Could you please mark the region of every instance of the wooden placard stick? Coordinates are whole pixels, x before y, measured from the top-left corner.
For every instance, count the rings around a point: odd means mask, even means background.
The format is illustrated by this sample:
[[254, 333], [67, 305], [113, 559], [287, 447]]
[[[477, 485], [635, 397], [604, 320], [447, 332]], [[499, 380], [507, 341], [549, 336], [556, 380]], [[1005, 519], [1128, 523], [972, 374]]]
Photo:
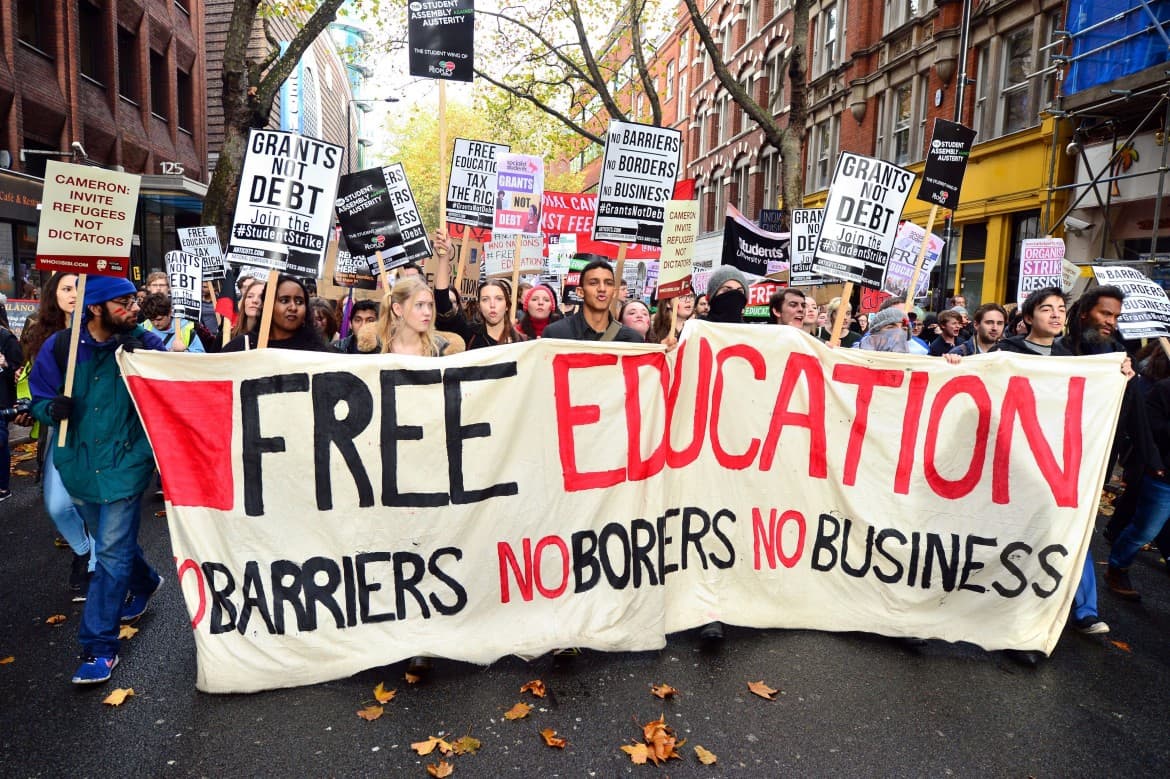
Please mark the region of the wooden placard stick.
[[446, 231], [446, 204], [448, 169], [447, 158], [446, 98], [445, 81], [439, 79], [438, 86], [439, 105], [438, 111], [439, 155], [440, 184], [438, 195], [439, 219], [438, 230]]
[[392, 286], [389, 279], [384, 258], [380, 250], [376, 250], [376, 255], [379, 267], [379, 273], [383, 288], [383, 295], [388, 294]]
[[276, 288], [279, 275], [277, 270], [270, 270], [266, 284], [263, 306], [257, 345], [258, 348], [266, 348], [269, 340], [269, 332], [273, 315], [275, 299], [277, 292]]
[[461, 283], [465, 274], [471, 246], [470, 227], [465, 225], [464, 226], [463, 236], [460, 243], [458, 264], [454, 282], [454, 287], [461, 295]]
[[611, 310], [614, 316], [618, 315], [621, 306], [620, 293], [620, 287], [623, 276], [627, 250], [627, 244], [621, 243], [619, 246], [615, 272], [615, 283], [614, 298], [611, 304]]
[[1165, 336], [1159, 336], [1158, 340], [1161, 347], [1168, 358], [1170, 358], [1170, 340]]
[[519, 275], [521, 260], [523, 233], [517, 233], [515, 237], [513, 260], [513, 267], [511, 281], [511, 305], [510, 309], [511, 321], [515, 322], [516, 313], [519, 295], [518, 296]]
[[829, 345], [835, 347], [840, 345], [845, 317], [845, 311], [849, 307], [853, 289], [854, 282], [848, 280], [844, 286], [841, 297], [841, 304], [838, 309], [833, 325], [831, 340], [829, 341]]
[[911, 277], [904, 308], [908, 312], [913, 309], [917, 283], [922, 270], [925, 255], [939, 207], [934, 203], [929, 213], [924, 235]]
[[[72, 397], [73, 391], [80, 334], [83, 325], [84, 301], [87, 274], [82, 273], [78, 275], [76, 304], [73, 313], [63, 393], [67, 397]], [[67, 435], [69, 418], [60, 421], [57, 442], [57, 447], [64, 447]]]

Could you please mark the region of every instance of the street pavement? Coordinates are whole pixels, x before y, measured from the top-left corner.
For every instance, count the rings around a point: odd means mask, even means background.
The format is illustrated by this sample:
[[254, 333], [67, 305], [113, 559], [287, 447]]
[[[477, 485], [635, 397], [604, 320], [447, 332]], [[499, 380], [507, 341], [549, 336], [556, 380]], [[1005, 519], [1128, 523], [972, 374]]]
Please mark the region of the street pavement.
[[[54, 534], [32, 478], [16, 477], [13, 498], [0, 505], [0, 542], [5, 553], [0, 575], [0, 658], [15, 658], [0, 667], [0, 776], [420, 776], [438, 755], [419, 757], [409, 745], [433, 735], [451, 739], [470, 734], [483, 743], [478, 753], [450, 758], [455, 777], [508, 775], [552, 777], [671, 776], [930, 776], [1031, 777], [1164, 775], [1169, 759], [1165, 694], [1170, 687], [1170, 581], [1155, 554], [1143, 552], [1132, 573], [1145, 598], [1141, 604], [1123, 603], [1102, 588], [1102, 615], [1115, 629], [1105, 638], [1067, 632], [1051, 658], [1034, 669], [1019, 666], [998, 653], [934, 641], [919, 649], [873, 635], [729, 628], [721, 648], [707, 653], [693, 634], [673, 636], [661, 652], [610, 654], [587, 651], [573, 660], [506, 658], [486, 668], [439, 660], [428, 682], [409, 686], [401, 662], [326, 684], [247, 695], [208, 695], [195, 690], [195, 647], [175, 579], [165, 516], [157, 499], [144, 505], [141, 544], [167, 581], [139, 625], [141, 632], [123, 644], [122, 661], [109, 685], [80, 689], [68, 683], [77, 662], [76, 632], [82, 605], [69, 603], [65, 588], [70, 555], [53, 547]], [[641, 725], [662, 715], [686, 742], [678, 759], [658, 767], [633, 765], [619, 747], [641, 737]], [[367, 722], [356, 716], [380, 681], [399, 692], [380, 719]], [[773, 703], [754, 696], [745, 685], [759, 679], [783, 691]], [[135, 695], [117, 709], [101, 702], [115, 687], [132, 687]], [[536, 706], [527, 718], [510, 722], [501, 715], [521, 699]], [[523, 683], [540, 678], [550, 689], [545, 700], [518, 693]], [[679, 698], [663, 701], [650, 695], [650, 685], [665, 682], [681, 691]], [[563, 751], [547, 747], [538, 735], [546, 727], [569, 740]], [[719, 757], [715, 765], [703, 766], [692, 746], [701, 745]], [[59, 627], [45, 624], [54, 613], [67, 616]], [[1105, 559], [1098, 539], [1095, 559]]]

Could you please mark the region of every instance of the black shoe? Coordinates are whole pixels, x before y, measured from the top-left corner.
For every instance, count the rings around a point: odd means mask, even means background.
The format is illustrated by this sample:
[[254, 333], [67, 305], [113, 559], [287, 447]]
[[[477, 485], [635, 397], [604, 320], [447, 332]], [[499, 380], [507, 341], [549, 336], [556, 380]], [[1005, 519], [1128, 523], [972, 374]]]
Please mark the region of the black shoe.
[[91, 574], [88, 569], [89, 559], [89, 553], [80, 555], [74, 554], [71, 564], [71, 569], [68, 581], [68, 589], [71, 595], [71, 602], [82, 602], [86, 601]]
[[1033, 650], [1016, 650], [1008, 649], [1003, 651], [1004, 656], [1016, 663], [1024, 667], [1036, 668], [1045, 657], [1041, 652]]
[[723, 626], [721, 622], [715, 621], [702, 626], [699, 632], [699, 639], [710, 642], [723, 640], [724, 636], [723, 630]]
[[1109, 590], [1122, 599], [1133, 601], [1141, 601], [1141, 595], [1133, 586], [1128, 575], [1128, 569], [1119, 568], [1109, 565], [1105, 573], [1104, 580]]
[[426, 677], [432, 669], [431, 657], [416, 656], [411, 658], [406, 669], [406, 673], [412, 676], [421, 677]]

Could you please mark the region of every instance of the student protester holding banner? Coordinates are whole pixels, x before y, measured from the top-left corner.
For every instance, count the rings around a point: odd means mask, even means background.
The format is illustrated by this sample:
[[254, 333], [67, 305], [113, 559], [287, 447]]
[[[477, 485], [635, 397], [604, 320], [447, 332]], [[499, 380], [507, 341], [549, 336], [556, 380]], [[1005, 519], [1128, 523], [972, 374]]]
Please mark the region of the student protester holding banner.
[[510, 314], [511, 302], [511, 292], [508, 285], [501, 280], [489, 280], [481, 284], [478, 291], [479, 311], [479, 321], [469, 322], [452, 302], [449, 288], [451, 277], [451, 262], [456, 256], [451, 243], [445, 232], [440, 231], [435, 234], [434, 240], [438, 262], [435, 279], [435, 306], [437, 315], [444, 330], [449, 330], [457, 335], [465, 342], [467, 350], [527, 340], [513, 325]]
[[190, 321], [182, 322], [180, 333], [176, 336], [172, 311], [172, 302], [168, 296], [158, 293], [150, 293], [142, 304], [143, 326], [145, 330], [157, 333], [168, 350], [176, 352], [206, 353], [201, 340], [195, 336], [195, 323]]
[[[272, 318], [269, 330], [267, 346], [271, 348], [312, 351], [330, 351], [327, 345], [312, 323], [308, 315], [309, 294], [301, 279], [281, 274], [277, 281]], [[233, 339], [223, 348], [222, 352], [238, 352], [257, 348], [259, 339], [259, 326]]]
[[[660, 301], [652, 322], [651, 328], [654, 335], [654, 342], [663, 343], [670, 336], [678, 338], [686, 322], [695, 314], [696, 301], [693, 292], [665, 301]], [[669, 333], [672, 315], [671, 308], [672, 304], [677, 310], [675, 317], [675, 333]]]
[[1003, 338], [1007, 315], [1005, 309], [999, 303], [985, 303], [975, 311], [975, 331], [973, 336], [952, 349], [949, 353], [963, 356], [968, 356], [990, 352], [997, 343]]
[[870, 317], [867, 332], [858, 340], [856, 348], [866, 350], [910, 354], [909, 339], [909, 320], [900, 306], [895, 305], [879, 311]]
[[772, 294], [769, 301], [769, 309], [773, 324], [793, 326], [799, 328], [803, 328], [807, 311], [806, 298], [803, 292], [797, 289], [789, 287], [778, 291]]
[[711, 322], [734, 323], [742, 323], [744, 310], [747, 304], [747, 279], [739, 269], [729, 265], [721, 265], [711, 275], [708, 282], [709, 311], [706, 319]]
[[941, 333], [931, 342], [929, 352], [930, 356], [941, 356], [949, 352], [958, 346], [960, 339], [959, 333], [962, 328], [962, 318], [959, 312], [949, 308], [938, 315], [938, 325]]
[[844, 348], [851, 348], [860, 341], [861, 335], [849, 326], [853, 324], [852, 315], [852, 308], [849, 301], [843, 301], [841, 297], [834, 297], [827, 306], [828, 326], [819, 328], [814, 334], [821, 341], [828, 342], [833, 338], [831, 329], [841, 306], [845, 305], [845, 321], [842, 331], [840, 345]]
[[657, 343], [656, 335], [651, 326], [651, 318], [648, 306], [639, 299], [629, 299], [623, 303], [619, 312], [618, 320], [621, 325], [637, 332], [649, 343]]
[[[359, 300], [354, 302], [350, 312], [349, 321], [350, 334], [333, 344], [333, 348], [338, 352], [348, 354], [365, 354], [378, 353], [382, 352], [381, 345], [377, 339], [378, 304], [374, 301], [368, 300]], [[369, 338], [369, 343], [363, 347], [364, 338], [359, 339], [359, 332], [370, 327]]]
[[610, 307], [617, 292], [617, 283], [612, 268], [605, 258], [594, 254], [576, 254], [575, 259], [586, 260], [586, 264], [580, 274], [580, 292], [584, 303], [576, 313], [546, 327], [544, 337], [570, 340], [641, 343], [646, 342], [636, 331], [624, 326], [612, 316]]
[[545, 284], [539, 284], [527, 291], [523, 297], [522, 304], [525, 314], [517, 326], [520, 332], [530, 340], [542, 337], [547, 324], [560, 320], [563, 316], [557, 309], [555, 292]]
[[69, 420], [67, 442], [54, 453], [62, 481], [96, 543], [97, 566], [91, 582], [78, 633], [84, 659], [72, 678], [73, 684], [92, 684], [107, 681], [119, 660], [119, 624], [139, 619], [163, 580], [145, 560], [138, 539], [141, 498], [156, 469], [153, 453], [119, 369], [115, 354], [118, 348], [165, 350], [160, 338], [136, 324], [137, 301], [133, 284], [124, 278], [93, 275], [87, 280], [72, 397], [63, 394], [66, 366], [55, 343], [70, 339], [70, 330], [61, 330], [48, 339], [38, 354], [30, 382], [35, 417], [48, 426]]

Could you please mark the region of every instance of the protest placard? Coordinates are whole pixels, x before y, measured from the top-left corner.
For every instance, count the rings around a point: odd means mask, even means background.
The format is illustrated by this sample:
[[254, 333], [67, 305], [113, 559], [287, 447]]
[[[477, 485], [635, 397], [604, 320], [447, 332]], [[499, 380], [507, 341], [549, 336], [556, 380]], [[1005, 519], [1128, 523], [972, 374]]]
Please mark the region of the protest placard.
[[778, 209], [761, 209], [758, 221], [758, 225], [761, 230], [774, 233], [785, 232], [784, 227], [783, 211]]
[[493, 240], [496, 234], [511, 235], [522, 233], [536, 235], [541, 232], [541, 214], [544, 183], [544, 167], [542, 158], [529, 155], [507, 153], [499, 155], [497, 163], [497, 183]]
[[366, 258], [354, 255], [347, 250], [338, 248], [334, 263], [333, 282], [336, 286], [351, 289], [373, 290], [377, 288], [377, 280], [373, 274]]
[[447, 222], [485, 229], [491, 229], [494, 221], [495, 200], [497, 192], [497, 163], [499, 156], [509, 152], [509, 146], [481, 141], [456, 138], [446, 196]]
[[474, 0], [411, 0], [407, 4], [408, 20], [409, 71], [411, 76], [467, 82], [472, 82], [474, 77]]
[[790, 257], [790, 282], [793, 286], [810, 287], [824, 284], [829, 281], [812, 270], [815, 248], [824, 214], [823, 209], [794, 209], [791, 213], [791, 227], [789, 253]]
[[1018, 303], [1022, 303], [1031, 292], [1048, 287], [1062, 288], [1063, 280], [1063, 263], [1066, 248], [1063, 240], [1056, 238], [1024, 239], [1021, 243], [1021, 256], [1016, 298]]
[[36, 266], [39, 270], [80, 274], [92, 273], [125, 277], [128, 271], [135, 214], [141, 177], [137, 175], [49, 160], [46, 165], [40, 220], [37, 231]]
[[[597, 193], [546, 192], [542, 196], [542, 231], [545, 235], [575, 233], [578, 252], [594, 254], [612, 258], [616, 254], [618, 247], [612, 243], [594, 240], [592, 236], [597, 204]], [[637, 243], [624, 244], [627, 259], [659, 259], [660, 247]]]
[[385, 172], [380, 167], [340, 176], [336, 205], [337, 215], [350, 259], [347, 264], [355, 258], [366, 263], [371, 276], [376, 276], [405, 264], [409, 261], [403, 248], [404, 238], [390, 194]]
[[203, 282], [226, 279], [226, 266], [216, 230], [213, 226], [199, 226], [201, 227], [178, 228], [177, 232], [181, 251], [201, 257], [203, 264]]
[[666, 635], [717, 620], [749, 627], [856, 631], [1051, 652], [1066, 626], [1093, 527], [1126, 380], [1119, 370], [1123, 356], [1036, 359], [1010, 354], [966, 358], [957, 367], [926, 357], [829, 348], [795, 328], [755, 328], [688, 320], [678, 348], [542, 339], [429, 360], [389, 353], [355, 361], [284, 349], [183, 360], [145, 350], [119, 354], [119, 364], [154, 447], [165, 491], [178, 586], [191, 618], [199, 690], [226, 693], [316, 683], [423, 654], [482, 664], [510, 654], [537, 656], [564, 645], [627, 652], [662, 648]]
[[945, 207], [956, 208], [959, 200], [962, 183], [971, 148], [977, 132], [963, 125], [940, 118], [935, 118], [921, 182], [916, 199]]
[[578, 252], [576, 233], [563, 233], [565, 234], [543, 236], [547, 244], [547, 261], [546, 268], [548, 274], [560, 276], [570, 271], [571, 258]]
[[914, 277], [917, 259], [920, 255], [924, 258], [916, 282], [917, 289], [913, 297], [921, 297], [926, 294], [929, 283], [929, 275], [944, 248], [944, 241], [932, 233], [928, 240], [925, 253], [921, 252], [926, 230], [907, 220], [900, 225], [887, 266], [881, 289], [885, 292], [896, 297], [907, 298], [912, 277]]
[[681, 132], [670, 128], [611, 120], [606, 135], [605, 153], [598, 190], [599, 194], [592, 236], [595, 240], [622, 243], [639, 243], [660, 246], [665, 213], [665, 204], [672, 196], [680, 165]]
[[502, 236], [500, 240], [483, 244], [483, 267], [481, 273], [487, 277], [498, 278], [513, 275], [514, 263], [516, 256], [516, 239], [520, 241], [520, 250], [519, 254], [520, 266], [518, 273], [529, 274], [544, 272], [544, 259], [542, 253], [542, 239], [540, 235], [523, 234], [515, 236]]
[[201, 278], [203, 261], [202, 257], [182, 251], [169, 251], [164, 256], [171, 291], [172, 315], [177, 318], [196, 322], [201, 316]]
[[228, 261], [235, 265], [251, 265], [306, 278], [318, 278], [333, 225], [333, 213], [342, 156], [342, 147], [316, 139], [285, 132], [253, 129], [250, 134], [242, 168], [239, 191], [227, 254]]
[[749, 220], [731, 204], [727, 204], [723, 237], [722, 264], [733, 266], [751, 275], [762, 277], [788, 268], [789, 255], [788, 251], [790, 235], [786, 233], [773, 233], [765, 232]]
[[[382, 168], [389, 196], [401, 234], [403, 243], [401, 247], [391, 247], [388, 258], [395, 266], [430, 257], [434, 251], [419, 212], [402, 164], [396, 163]], [[399, 262], [399, 253], [404, 253], [405, 259]]]
[[1118, 287], [1125, 294], [1117, 326], [1125, 339], [1130, 340], [1170, 336], [1170, 300], [1162, 286], [1141, 272], [1129, 267], [1112, 265], [1093, 265], [1092, 270], [1098, 284]]
[[656, 298], [661, 301], [691, 293], [691, 278], [693, 271], [694, 245], [698, 228], [698, 202], [691, 200], [670, 200], [666, 205], [661, 254], [658, 271]]
[[915, 175], [908, 170], [884, 161], [844, 151], [838, 159], [824, 212], [824, 216], [813, 260], [814, 272], [880, 289], [887, 260], [892, 249], [901, 213], [909, 196]]

